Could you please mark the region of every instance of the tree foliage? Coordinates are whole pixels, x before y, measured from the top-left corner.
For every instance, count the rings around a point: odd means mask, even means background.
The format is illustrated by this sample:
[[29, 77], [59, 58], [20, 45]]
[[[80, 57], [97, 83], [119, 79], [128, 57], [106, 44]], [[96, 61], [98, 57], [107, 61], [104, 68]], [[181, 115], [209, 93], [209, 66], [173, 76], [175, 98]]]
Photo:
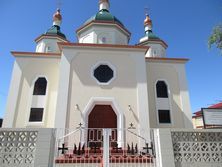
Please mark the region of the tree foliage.
[[210, 37], [209, 38], [208, 43], [210, 49], [213, 45], [214, 46], [220, 50], [222, 54], [222, 24], [219, 25], [215, 27], [214, 28], [212, 33]]

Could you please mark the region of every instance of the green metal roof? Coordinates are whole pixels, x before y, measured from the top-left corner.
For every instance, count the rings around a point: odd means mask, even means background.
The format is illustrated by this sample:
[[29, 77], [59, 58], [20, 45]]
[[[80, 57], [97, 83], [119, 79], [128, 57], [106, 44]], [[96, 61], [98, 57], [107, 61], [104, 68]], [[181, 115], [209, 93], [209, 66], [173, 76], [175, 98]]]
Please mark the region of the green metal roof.
[[103, 10], [100, 10], [97, 14], [93, 16], [84, 23], [86, 24], [92, 21], [112, 21], [117, 23], [123, 26], [124, 26], [121, 21], [120, 21], [107, 10], [105, 9], [101, 9]]
[[45, 34], [48, 35], [57, 35], [62, 37], [66, 39], [66, 36], [60, 31], [60, 27], [56, 25], [53, 25], [50, 29], [49, 28]]
[[155, 35], [150, 29], [149, 31], [148, 31], [145, 33], [148, 38], [151, 39], [161, 39]]

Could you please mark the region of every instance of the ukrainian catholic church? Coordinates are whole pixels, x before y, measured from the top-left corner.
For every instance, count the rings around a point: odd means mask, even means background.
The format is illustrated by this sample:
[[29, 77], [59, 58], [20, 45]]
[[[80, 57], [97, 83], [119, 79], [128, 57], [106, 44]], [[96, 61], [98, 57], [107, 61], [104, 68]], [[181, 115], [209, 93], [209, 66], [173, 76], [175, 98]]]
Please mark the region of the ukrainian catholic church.
[[[5, 117], [3, 123], [3, 127], [12, 128], [51, 128], [74, 129], [80, 125], [86, 128], [107, 128], [126, 129], [130, 127], [134, 127], [138, 129], [138, 133], [149, 141], [150, 135], [142, 132], [151, 128], [192, 128], [192, 123], [189, 94], [187, 84], [185, 66], [188, 60], [183, 58], [168, 58], [166, 54], [167, 44], [153, 32], [151, 16], [147, 15], [144, 21], [145, 34], [141, 34], [141, 38], [136, 45], [129, 45], [129, 40], [131, 35], [127, 27], [110, 12], [110, 4], [108, 0], [99, 0], [99, 11], [92, 17], [88, 20], [76, 31], [78, 39], [76, 43], [69, 42], [61, 28], [62, 16], [59, 9], [53, 16], [53, 23], [52, 27], [48, 29], [46, 33], [35, 39], [36, 45], [36, 51], [32, 52], [22, 51], [13, 51], [12, 54], [15, 58]], [[118, 140], [123, 140], [123, 136], [122, 132], [117, 132]]]

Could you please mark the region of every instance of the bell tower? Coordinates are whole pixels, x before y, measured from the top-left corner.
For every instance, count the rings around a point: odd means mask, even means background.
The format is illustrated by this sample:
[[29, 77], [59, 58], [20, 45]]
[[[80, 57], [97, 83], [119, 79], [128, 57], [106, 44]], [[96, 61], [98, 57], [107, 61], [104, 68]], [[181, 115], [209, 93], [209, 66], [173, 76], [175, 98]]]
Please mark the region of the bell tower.
[[152, 28], [153, 30], [153, 24], [151, 19], [149, 15], [147, 14], [146, 13], [146, 17], [144, 21], [144, 25], [145, 35], [140, 39], [140, 43], [137, 45], [144, 46], [149, 46], [150, 48], [147, 53], [146, 56], [147, 57], [166, 57], [166, 50], [168, 46], [167, 45], [164, 41], [154, 34]]
[[62, 17], [60, 9], [57, 9], [53, 16], [53, 24], [45, 33], [38, 37], [35, 41], [37, 44], [36, 48], [36, 52], [55, 53], [59, 52], [59, 48], [58, 47], [57, 42], [69, 42], [66, 40], [66, 36], [61, 32], [61, 29]]

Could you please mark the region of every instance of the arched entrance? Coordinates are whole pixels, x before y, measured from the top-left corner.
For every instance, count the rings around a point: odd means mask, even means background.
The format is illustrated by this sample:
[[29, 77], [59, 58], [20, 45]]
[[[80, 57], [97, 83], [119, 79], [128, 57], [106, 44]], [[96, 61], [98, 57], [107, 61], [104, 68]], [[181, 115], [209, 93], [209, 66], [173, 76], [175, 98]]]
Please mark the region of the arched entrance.
[[[88, 142], [96, 143], [95, 142], [101, 143], [102, 141], [102, 129], [107, 128], [115, 129], [112, 133], [112, 139], [115, 141], [117, 141], [117, 130], [116, 132], [117, 126], [117, 116], [113, 109], [111, 105], [95, 105], [88, 117], [88, 126], [89, 130], [88, 135]], [[99, 143], [98, 145], [100, 145]]]

